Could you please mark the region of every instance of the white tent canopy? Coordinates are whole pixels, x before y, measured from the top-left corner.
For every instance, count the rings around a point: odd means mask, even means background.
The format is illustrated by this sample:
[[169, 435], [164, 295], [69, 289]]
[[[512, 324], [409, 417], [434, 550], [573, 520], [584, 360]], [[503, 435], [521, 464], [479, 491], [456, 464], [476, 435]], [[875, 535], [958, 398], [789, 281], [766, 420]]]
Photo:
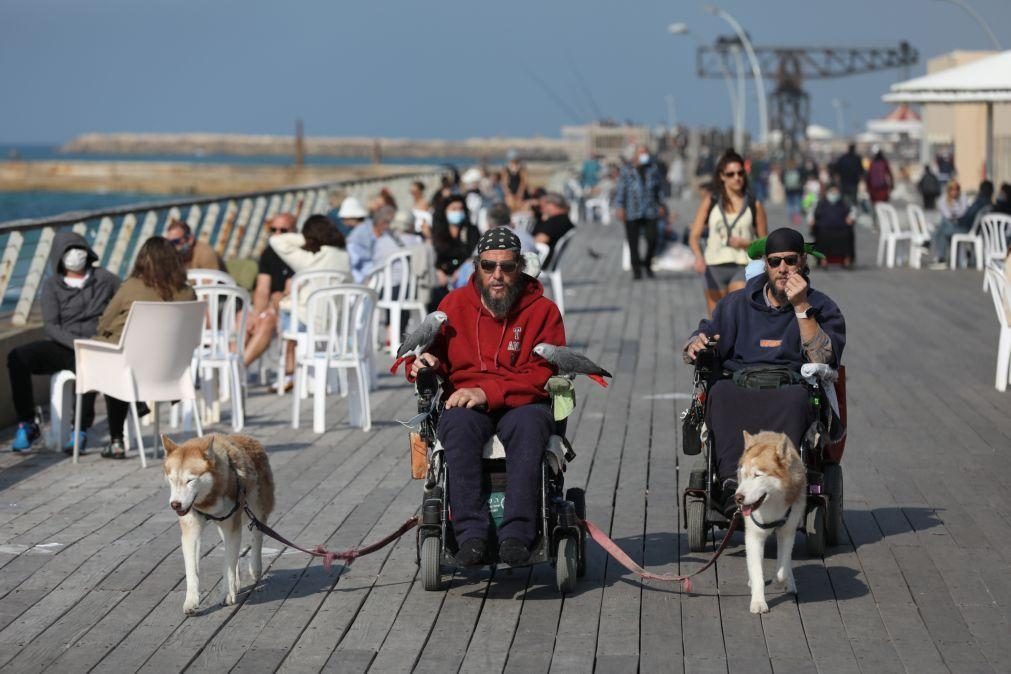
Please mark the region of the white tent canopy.
[[889, 93], [882, 97], [884, 101], [892, 103], [980, 103], [1011, 102], [1011, 50], [979, 59], [970, 63], [892, 85]]
[[975, 60], [970, 63], [892, 85], [889, 93], [883, 96], [883, 100], [890, 103], [934, 103], [939, 104], [982, 103], [986, 105], [986, 170], [988, 177], [993, 175], [993, 103], [1011, 103], [1011, 50]]

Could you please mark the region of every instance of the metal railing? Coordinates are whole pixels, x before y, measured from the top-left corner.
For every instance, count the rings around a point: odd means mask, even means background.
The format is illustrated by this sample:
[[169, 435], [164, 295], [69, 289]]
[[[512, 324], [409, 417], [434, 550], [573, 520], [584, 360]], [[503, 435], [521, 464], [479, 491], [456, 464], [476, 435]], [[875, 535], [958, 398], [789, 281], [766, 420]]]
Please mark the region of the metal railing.
[[330, 210], [329, 193], [336, 189], [363, 202], [381, 187], [387, 187], [402, 207], [410, 207], [409, 185], [419, 179], [428, 191], [434, 188], [442, 174], [434, 169], [423, 171], [372, 178], [331, 182], [204, 198], [160, 201], [85, 212], [72, 212], [45, 218], [16, 220], [0, 224], [0, 245], [4, 246], [0, 266], [0, 312], [7, 313], [13, 307], [11, 322], [18, 327], [27, 323], [42, 281], [47, 273], [52, 244], [57, 231], [69, 229], [83, 235], [98, 257], [101, 266], [120, 276], [130, 272], [142, 243], [155, 234], [164, 234], [170, 221], [178, 219], [187, 222], [196, 237], [209, 244], [225, 259], [257, 257], [266, 245], [267, 235], [264, 222], [278, 213], [299, 211], [299, 227], [308, 216]]

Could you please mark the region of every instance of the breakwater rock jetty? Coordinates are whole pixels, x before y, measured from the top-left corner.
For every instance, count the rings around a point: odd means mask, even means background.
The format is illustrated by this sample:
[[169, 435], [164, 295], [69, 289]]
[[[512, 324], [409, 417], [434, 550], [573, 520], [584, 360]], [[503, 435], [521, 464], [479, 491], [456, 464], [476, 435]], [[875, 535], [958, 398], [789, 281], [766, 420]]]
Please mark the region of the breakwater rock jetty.
[[[460, 140], [351, 137], [305, 137], [304, 144], [305, 155], [372, 159], [379, 162], [384, 157], [409, 158], [464, 158], [496, 160], [502, 158], [508, 150], [515, 150], [527, 160], [563, 161], [574, 156], [579, 147], [570, 140], [551, 138], [475, 138]], [[169, 155], [196, 154], [249, 156], [293, 155], [297, 140], [292, 136], [197, 133], [89, 133], [77, 137], [62, 147], [63, 151], [75, 153]]]

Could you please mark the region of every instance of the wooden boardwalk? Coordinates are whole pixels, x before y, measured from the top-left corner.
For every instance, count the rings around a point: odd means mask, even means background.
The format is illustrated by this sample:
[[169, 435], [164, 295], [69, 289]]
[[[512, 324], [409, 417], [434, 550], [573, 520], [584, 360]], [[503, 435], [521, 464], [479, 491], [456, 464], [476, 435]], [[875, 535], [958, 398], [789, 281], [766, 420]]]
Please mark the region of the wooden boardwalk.
[[[91, 453], [77, 467], [56, 454], [0, 455], [0, 665], [4, 671], [260, 671], [701, 672], [953, 672], [1008, 671], [1011, 660], [1011, 450], [1011, 398], [992, 386], [997, 334], [990, 298], [981, 293], [979, 273], [864, 269], [813, 273], [815, 285], [835, 297], [847, 315], [850, 437], [844, 464], [846, 479], [845, 542], [820, 559], [806, 559], [800, 537], [796, 557], [797, 599], [769, 586], [770, 614], [751, 616], [741, 535], [714, 568], [698, 579], [692, 596], [662, 583], [639, 583], [590, 544], [587, 575], [573, 596], [558, 597], [549, 566], [506, 572], [458, 573], [444, 592], [424, 592], [417, 572], [413, 537], [329, 574], [303, 554], [266, 542], [268, 573], [260, 592], [244, 592], [235, 607], [216, 606], [222, 552], [213, 533], [205, 533], [202, 615], [186, 619], [182, 613], [184, 580], [178, 528], [158, 466], [141, 471], [138, 461], [108, 462]], [[620, 229], [587, 226], [566, 260], [568, 338], [617, 375], [609, 390], [581, 382], [578, 407], [568, 433], [579, 456], [567, 472], [567, 486], [586, 486], [589, 515], [634, 558], [654, 570], [689, 572], [706, 557], [689, 553], [679, 511], [679, 495], [687, 474], [676, 421], [690, 387], [689, 373], [675, 353], [703, 311], [701, 285], [693, 275], [670, 275], [636, 284], [618, 270]], [[410, 480], [406, 435], [395, 419], [411, 416], [412, 389], [386, 375], [372, 402], [377, 426], [370, 434], [345, 428], [346, 404], [336, 397], [329, 406], [329, 432], [314, 436], [306, 404], [302, 430], [291, 431], [289, 399], [254, 389], [246, 429], [268, 446], [278, 487], [274, 527], [301, 543], [341, 549], [383, 536], [420, 508], [421, 484]], [[864, 263], [872, 261], [873, 236], [860, 231]]]

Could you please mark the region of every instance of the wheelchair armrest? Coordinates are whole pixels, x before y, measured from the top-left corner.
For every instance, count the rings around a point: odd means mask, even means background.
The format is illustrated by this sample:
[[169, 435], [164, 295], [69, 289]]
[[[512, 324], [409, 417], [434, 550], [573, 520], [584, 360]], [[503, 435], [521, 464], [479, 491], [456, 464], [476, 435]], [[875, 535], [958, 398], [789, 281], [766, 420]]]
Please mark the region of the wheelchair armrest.
[[801, 376], [811, 384], [818, 383], [834, 383], [838, 378], [838, 372], [829, 365], [822, 363], [806, 363], [801, 366]]
[[437, 393], [440, 387], [441, 382], [435, 369], [430, 367], [426, 367], [420, 369], [416, 378], [416, 390], [419, 396], [431, 397]]

